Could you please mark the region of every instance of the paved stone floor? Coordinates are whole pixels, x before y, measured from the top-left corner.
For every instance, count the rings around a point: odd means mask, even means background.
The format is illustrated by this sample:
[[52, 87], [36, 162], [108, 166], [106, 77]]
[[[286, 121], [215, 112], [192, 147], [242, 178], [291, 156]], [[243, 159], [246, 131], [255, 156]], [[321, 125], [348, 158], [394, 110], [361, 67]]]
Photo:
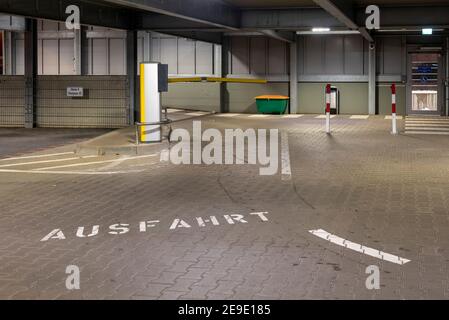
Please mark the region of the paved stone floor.
[[[341, 116], [332, 120], [333, 135], [325, 135], [323, 120], [309, 116], [293, 119], [274, 117], [262, 118], [209, 116], [201, 119], [204, 128], [277, 128], [288, 134], [292, 175], [289, 181], [280, 176], [260, 176], [257, 165], [222, 166], [190, 165], [178, 166], [160, 161], [159, 155], [130, 159], [117, 156], [76, 159], [71, 154], [0, 161], [0, 298], [5, 299], [416, 299], [446, 299], [449, 295], [449, 139], [443, 136], [390, 135], [390, 121], [377, 117], [359, 121]], [[411, 260], [403, 265], [379, 259], [336, 245], [313, 235], [308, 231], [322, 229], [347, 240]], [[81, 273], [81, 289], [73, 291], [65, 289], [67, 265], [79, 266]], [[366, 290], [367, 267], [372, 265], [380, 267], [380, 290]], [[77, 237], [78, 227], [85, 227], [83, 235], [91, 234], [93, 226], [99, 226], [98, 234], [91, 237]], [[40, 241], [56, 228], [63, 232], [55, 235], [47, 241]], [[71, 149], [46, 150], [44, 154], [59, 154]], [[201, 228], [196, 218], [210, 219]], [[191, 121], [177, 124], [191, 128]]]

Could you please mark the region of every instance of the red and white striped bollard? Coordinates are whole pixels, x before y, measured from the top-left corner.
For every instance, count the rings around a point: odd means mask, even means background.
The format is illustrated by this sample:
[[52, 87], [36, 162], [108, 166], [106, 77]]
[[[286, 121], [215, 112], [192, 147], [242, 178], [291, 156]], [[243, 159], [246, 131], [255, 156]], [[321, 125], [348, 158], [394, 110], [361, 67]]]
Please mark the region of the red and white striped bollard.
[[327, 84], [326, 89], [326, 133], [329, 134], [331, 133], [330, 122], [331, 104], [331, 85], [329, 84]]
[[392, 134], [396, 135], [397, 133], [398, 135], [397, 126], [397, 116], [396, 111], [397, 113], [396, 106], [396, 85], [394, 84], [393, 83], [391, 87], [392, 93]]

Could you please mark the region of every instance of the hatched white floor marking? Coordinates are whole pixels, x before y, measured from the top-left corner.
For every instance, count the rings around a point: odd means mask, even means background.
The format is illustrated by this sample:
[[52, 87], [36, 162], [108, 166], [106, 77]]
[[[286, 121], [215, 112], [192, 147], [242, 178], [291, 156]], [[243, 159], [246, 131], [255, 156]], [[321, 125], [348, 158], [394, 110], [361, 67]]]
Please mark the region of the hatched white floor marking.
[[168, 109], [167, 108], [167, 112], [168, 114], [173, 113], [182, 112], [186, 110], [176, 109], [170, 109], [172, 108]]
[[407, 117], [405, 123], [405, 134], [409, 134], [436, 135], [449, 135], [449, 118], [439, 117]]
[[[385, 120], [392, 120], [392, 116], [390, 114], [389, 116], [385, 116]], [[403, 118], [403, 116], [397, 115], [397, 120], [402, 120]]]
[[289, 119], [295, 119], [303, 117], [303, 115], [295, 115], [291, 114], [293, 115], [283, 115], [282, 118]]
[[282, 180], [286, 181], [287, 180], [291, 180], [292, 176], [291, 167], [290, 157], [289, 146], [288, 135], [286, 132], [282, 132], [281, 137], [281, 154], [282, 176]]
[[186, 113], [186, 115], [190, 116], [194, 116], [194, 117], [206, 115], [208, 113], [203, 112], [205, 113], [201, 112], [189, 112], [191, 113]]
[[411, 261], [407, 259], [371, 248], [352, 242], [332, 234], [331, 234], [324, 230], [320, 229], [316, 230], [310, 230], [309, 232], [314, 235], [318, 237], [328, 241], [332, 243], [346, 248], [369, 256], [396, 264], [403, 265]]
[[350, 119], [359, 120], [365, 120], [369, 118], [369, 115], [354, 115], [350, 117]]
[[[326, 115], [318, 115], [320, 116], [316, 116], [315, 119], [326, 119]], [[330, 118], [332, 119], [336, 117], [336, 115], [331, 115]]]
[[153, 155], [148, 155], [132, 157], [123, 158], [119, 159], [107, 160], [91, 162], [81, 163], [72, 164], [59, 166], [40, 168], [34, 169], [37, 171], [43, 171], [47, 170], [58, 169], [76, 167], [93, 165], [98, 164], [102, 164], [116, 162], [121, 162], [140, 159], [148, 158], [156, 156], [160, 154], [151, 154]]
[[222, 117], [235, 117], [240, 115], [236, 113], [222, 113], [224, 114], [219, 114], [215, 116]]
[[118, 174], [137, 173], [142, 172], [142, 170], [128, 171], [124, 171], [104, 172], [82, 171], [51, 171], [29, 170], [18, 170], [4, 169], [0, 169], [0, 173], [25, 173], [30, 174], [28, 173], [35, 174], [48, 174], [69, 175], [111, 175]]
[[85, 156], [83, 157], [77, 157], [58, 159], [49, 160], [39, 161], [29, 162], [15, 163], [11, 163], [4, 165], [0, 165], [0, 168], [10, 167], [19, 166], [30, 165], [48, 163], [63, 162], [77, 160], [85, 159], [90, 158], [94, 158], [99, 156]]
[[65, 152], [63, 153], [46, 154], [42, 155], [24, 156], [1, 159], [0, 160], [1, 161], [6, 161], [19, 160], [26, 159], [43, 158], [57, 156], [68, 155], [72, 155], [75, 153], [73, 152]]
[[265, 118], [269, 117], [269, 115], [259, 114], [255, 114], [257, 115], [250, 115], [249, 118]]

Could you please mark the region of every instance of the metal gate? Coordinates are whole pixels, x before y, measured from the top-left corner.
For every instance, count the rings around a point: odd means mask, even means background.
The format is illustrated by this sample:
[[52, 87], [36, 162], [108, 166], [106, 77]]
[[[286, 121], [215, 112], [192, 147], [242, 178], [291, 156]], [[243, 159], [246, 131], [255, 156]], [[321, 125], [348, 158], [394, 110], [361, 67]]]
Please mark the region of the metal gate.
[[[61, 128], [65, 127], [70, 128], [118, 128], [127, 126], [129, 123], [129, 93], [126, 76], [39, 76], [37, 83], [36, 116], [37, 126], [42, 127]], [[82, 88], [83, 95], [78, 97], [69, 96], [67, 92], [68, 88]]]
[[25, 106], [25, 81], [23, 76], [0, 76], [0, 127], [24, 127], [25, 121], [24, 122]]

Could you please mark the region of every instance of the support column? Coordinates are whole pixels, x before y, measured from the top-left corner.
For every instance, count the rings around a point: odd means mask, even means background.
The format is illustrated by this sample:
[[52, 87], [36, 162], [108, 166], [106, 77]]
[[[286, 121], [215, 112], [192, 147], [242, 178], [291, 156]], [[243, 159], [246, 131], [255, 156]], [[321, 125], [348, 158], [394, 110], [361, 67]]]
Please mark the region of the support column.
[[[222, 40], [221, 61], [221, 76], [226, 77], [230, 72], [230, 37], [223, 36]], [[220, 113], [229, 113], [229, 95], [227, 85], [226, 83], [220, 83]]]
[[38, 68], [38, 43], [37, 20], [33, 19], [26, 19], [26, 26], [24, 46], [25, 58], [25, 73], [24, 71], [25, 79], [25, 128], [34, 128], [36, 124], [36, 87]]
[[368, 112], [371, 116], [376, 114], [376, 46], [375, 42], [369, 44], [369, 59], [368, 82]]
[[293, 43], [290, 43], [290, 91], [289, 89], [290, 95], [290, 114], [298, 114], [298, 42], [294, 41]]
[[76, 29], [78, 30], [74, 30], [74, 70], [73, 70], [75, 75], [81, 75], [82, 73], [82, 30], [80, 29]]
[[12, 35], [13, 37], [13, 32], [9, 31], [5, 31], [4, 34], [4, 56], [3, 60], [4, 64], [4, 74], [7, 75], [12, 75], [13, 73], [13, 52], [12, 45], [13, 47], [13, 42]]
[[135, 119], [139, 119], [137, 117], [139, 99], [138, 98], [138, 89], [136, 84], [138, 72], [137, 73], [138, 63], [137, 59], [138, 54], [137, 49], [138, 36], [137, 31], [127, 31], [127, 57], [126, 55], [127, 63], [127, 74], [128, 78], [129, 98], [129, 121], [130, 125], [134, 125]]
[[80, 57], [81, 66], [80, 75], [89, 75], [89, 41], [87, 37], [88, 27], [84, 26], [81, 26], [80, 32], [81, 44], [81, 59]]
[[446, 69], [445, 73], [446, 77], [445, 82], [445, 102], [446, 100], [445, 107], [445, 116], [449, 116], [449, 37], [447, 37], [446, 40], [446, 62], [445, 69]]

